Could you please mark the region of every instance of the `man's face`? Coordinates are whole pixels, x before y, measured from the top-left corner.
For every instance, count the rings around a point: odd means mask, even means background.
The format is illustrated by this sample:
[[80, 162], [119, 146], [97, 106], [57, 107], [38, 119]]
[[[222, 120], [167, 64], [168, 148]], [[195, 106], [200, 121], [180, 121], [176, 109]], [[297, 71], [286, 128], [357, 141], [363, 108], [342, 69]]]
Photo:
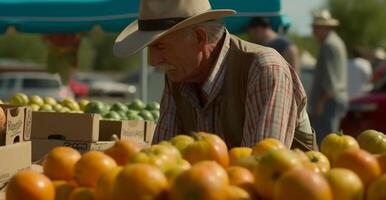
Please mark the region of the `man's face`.
[[329, 30], [329, 28], [327, 27], [315, 25], [313, 25], [313, 34], [316, 39], [321, 42], [322, 41], [323, 41], [327, 34]]
[[203, 56], [201, 48], [194, 36], [194, 34], [188, 34], [185, 30], [181, 30], [172, 33], [158, 40], [149, 46], [149, 52], [150, 64], [155, 67], [165, 72], [170, 80], [174, 82], [195, 82], [195, 79], [199, 73], [200, 65]]
[[251, 41], [256, 43], [260, 44], [264, 43], [264, 29], [261, 27], [251, 27], [249, 28], [248, 29], [248, 35]]

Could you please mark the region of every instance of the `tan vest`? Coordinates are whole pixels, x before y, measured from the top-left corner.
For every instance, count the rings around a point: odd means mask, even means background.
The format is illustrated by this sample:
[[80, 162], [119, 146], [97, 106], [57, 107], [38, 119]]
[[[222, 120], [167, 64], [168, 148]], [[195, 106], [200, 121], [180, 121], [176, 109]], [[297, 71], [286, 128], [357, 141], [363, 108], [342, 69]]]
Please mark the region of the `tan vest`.
[[[229, 147], [234, 147], [241, 146], [242, 135], [244, 127], [245, 115], [245, 101], [247, 89], [249, 70], [257, 54], [263, 50], [263, 47], [246, 42], [231, 35], [230, 44], [230, 48], [226, 59], [227, 67], [225, 74], [224, 81], [220, 94], [222, 95], [221, 110], [221, 123], [223, 127], [225, 141]], [[177, 112], [177, 122], [179, 127], [183, 133], [189, 133], [190, 131], [194, 131], [196, 122], [195, 123], [196, 114], [195, 109], [178, 91], [179, 83], [173, 83], [171, 89], [176, 104]], [[298, 136], [295, 132], [295, 137], [292, 146], [303, 149], [317, 149], [315, 139], [308, 136]], [[310, 136], [314, 134], [306, 134]]]

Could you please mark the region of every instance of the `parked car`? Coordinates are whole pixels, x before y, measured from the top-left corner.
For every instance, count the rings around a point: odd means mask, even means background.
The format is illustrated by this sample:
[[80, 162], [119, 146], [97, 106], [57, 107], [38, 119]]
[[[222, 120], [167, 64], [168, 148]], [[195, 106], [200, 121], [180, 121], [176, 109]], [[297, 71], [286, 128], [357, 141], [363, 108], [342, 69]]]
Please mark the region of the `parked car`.
[[367, 129], [374, 129], [386, 133], [385, 112], [386, 114], [386, 73], [384, 73], [380, 79], [374, 84], [374, 88], [371, 92], [350, 100], [350, 105], [348, 113], [342, 121], [341, 128], [345, 133], [356, 137], [358, 135], [363, 131]]
[[73, 94], [67, 86], [62, 85], [61, 79], [58, 74], [54, 74], [43, 72], [7, 72], [3, 73], [0, 73], [0, 99], [10, 99], [15, 93], [20, 92], [24, 93], [29, 96], [31, 95], [48, 96], [52, 97], [56, 99], [62, 99], [68, 97], [73, 97]]
[[86, 84], [88, 87], [88, 92], [89, 96], [102, 96], [119, 97], [130, 98], [134, 97], [134, 96], [136, 92], [136, 87], [132, 85], [127, 84], [118, 82], [107, 76], [99, 74], [92, 74], [81, 73], [74, 75], [74, 79], [79, 82], [82, 83]]
[[87, 84], [79, 81], [72, 77], [72, 78], [69, 79], [68, 83], [69, 87], [76, 97], [84, 97], [89, 96], [89, 88]]

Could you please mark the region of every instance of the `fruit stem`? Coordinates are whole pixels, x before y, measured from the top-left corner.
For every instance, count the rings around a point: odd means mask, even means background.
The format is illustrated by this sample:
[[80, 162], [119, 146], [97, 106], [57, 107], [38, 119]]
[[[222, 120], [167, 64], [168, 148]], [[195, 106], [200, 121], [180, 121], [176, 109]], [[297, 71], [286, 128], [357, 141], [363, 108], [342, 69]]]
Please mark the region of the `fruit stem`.
[[118, 141], [120, 140], [118, 136], [115, 134], [114, 133], [111, 137], [111, 141], [119, 142]]
[[191, 135], [193, 136], [194, 140], [197, 140], [195, 141], [200, 140], [204, 139], [203, 138], [199, 133], [200, 132], [192, 132]]

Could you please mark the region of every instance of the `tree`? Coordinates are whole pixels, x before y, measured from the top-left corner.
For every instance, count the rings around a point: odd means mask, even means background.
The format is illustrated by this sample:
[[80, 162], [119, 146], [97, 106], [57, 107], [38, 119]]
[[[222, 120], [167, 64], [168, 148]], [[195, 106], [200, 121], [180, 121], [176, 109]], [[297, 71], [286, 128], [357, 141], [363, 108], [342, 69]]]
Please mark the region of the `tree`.
[[359, 0], [329, 0], [328, 2], [330, 10], [333, 16], [340, 21], [340, 26], [336, 29], [340, 36], [341, 35], [347, 46], [350, 49], [355, 46], [361, 46], [363, 47], [372, 48], [381, 46], [386, 47], [386, 26], [384, 25], [386, 20], [386, 0], [365, 0], [367, 1]]

